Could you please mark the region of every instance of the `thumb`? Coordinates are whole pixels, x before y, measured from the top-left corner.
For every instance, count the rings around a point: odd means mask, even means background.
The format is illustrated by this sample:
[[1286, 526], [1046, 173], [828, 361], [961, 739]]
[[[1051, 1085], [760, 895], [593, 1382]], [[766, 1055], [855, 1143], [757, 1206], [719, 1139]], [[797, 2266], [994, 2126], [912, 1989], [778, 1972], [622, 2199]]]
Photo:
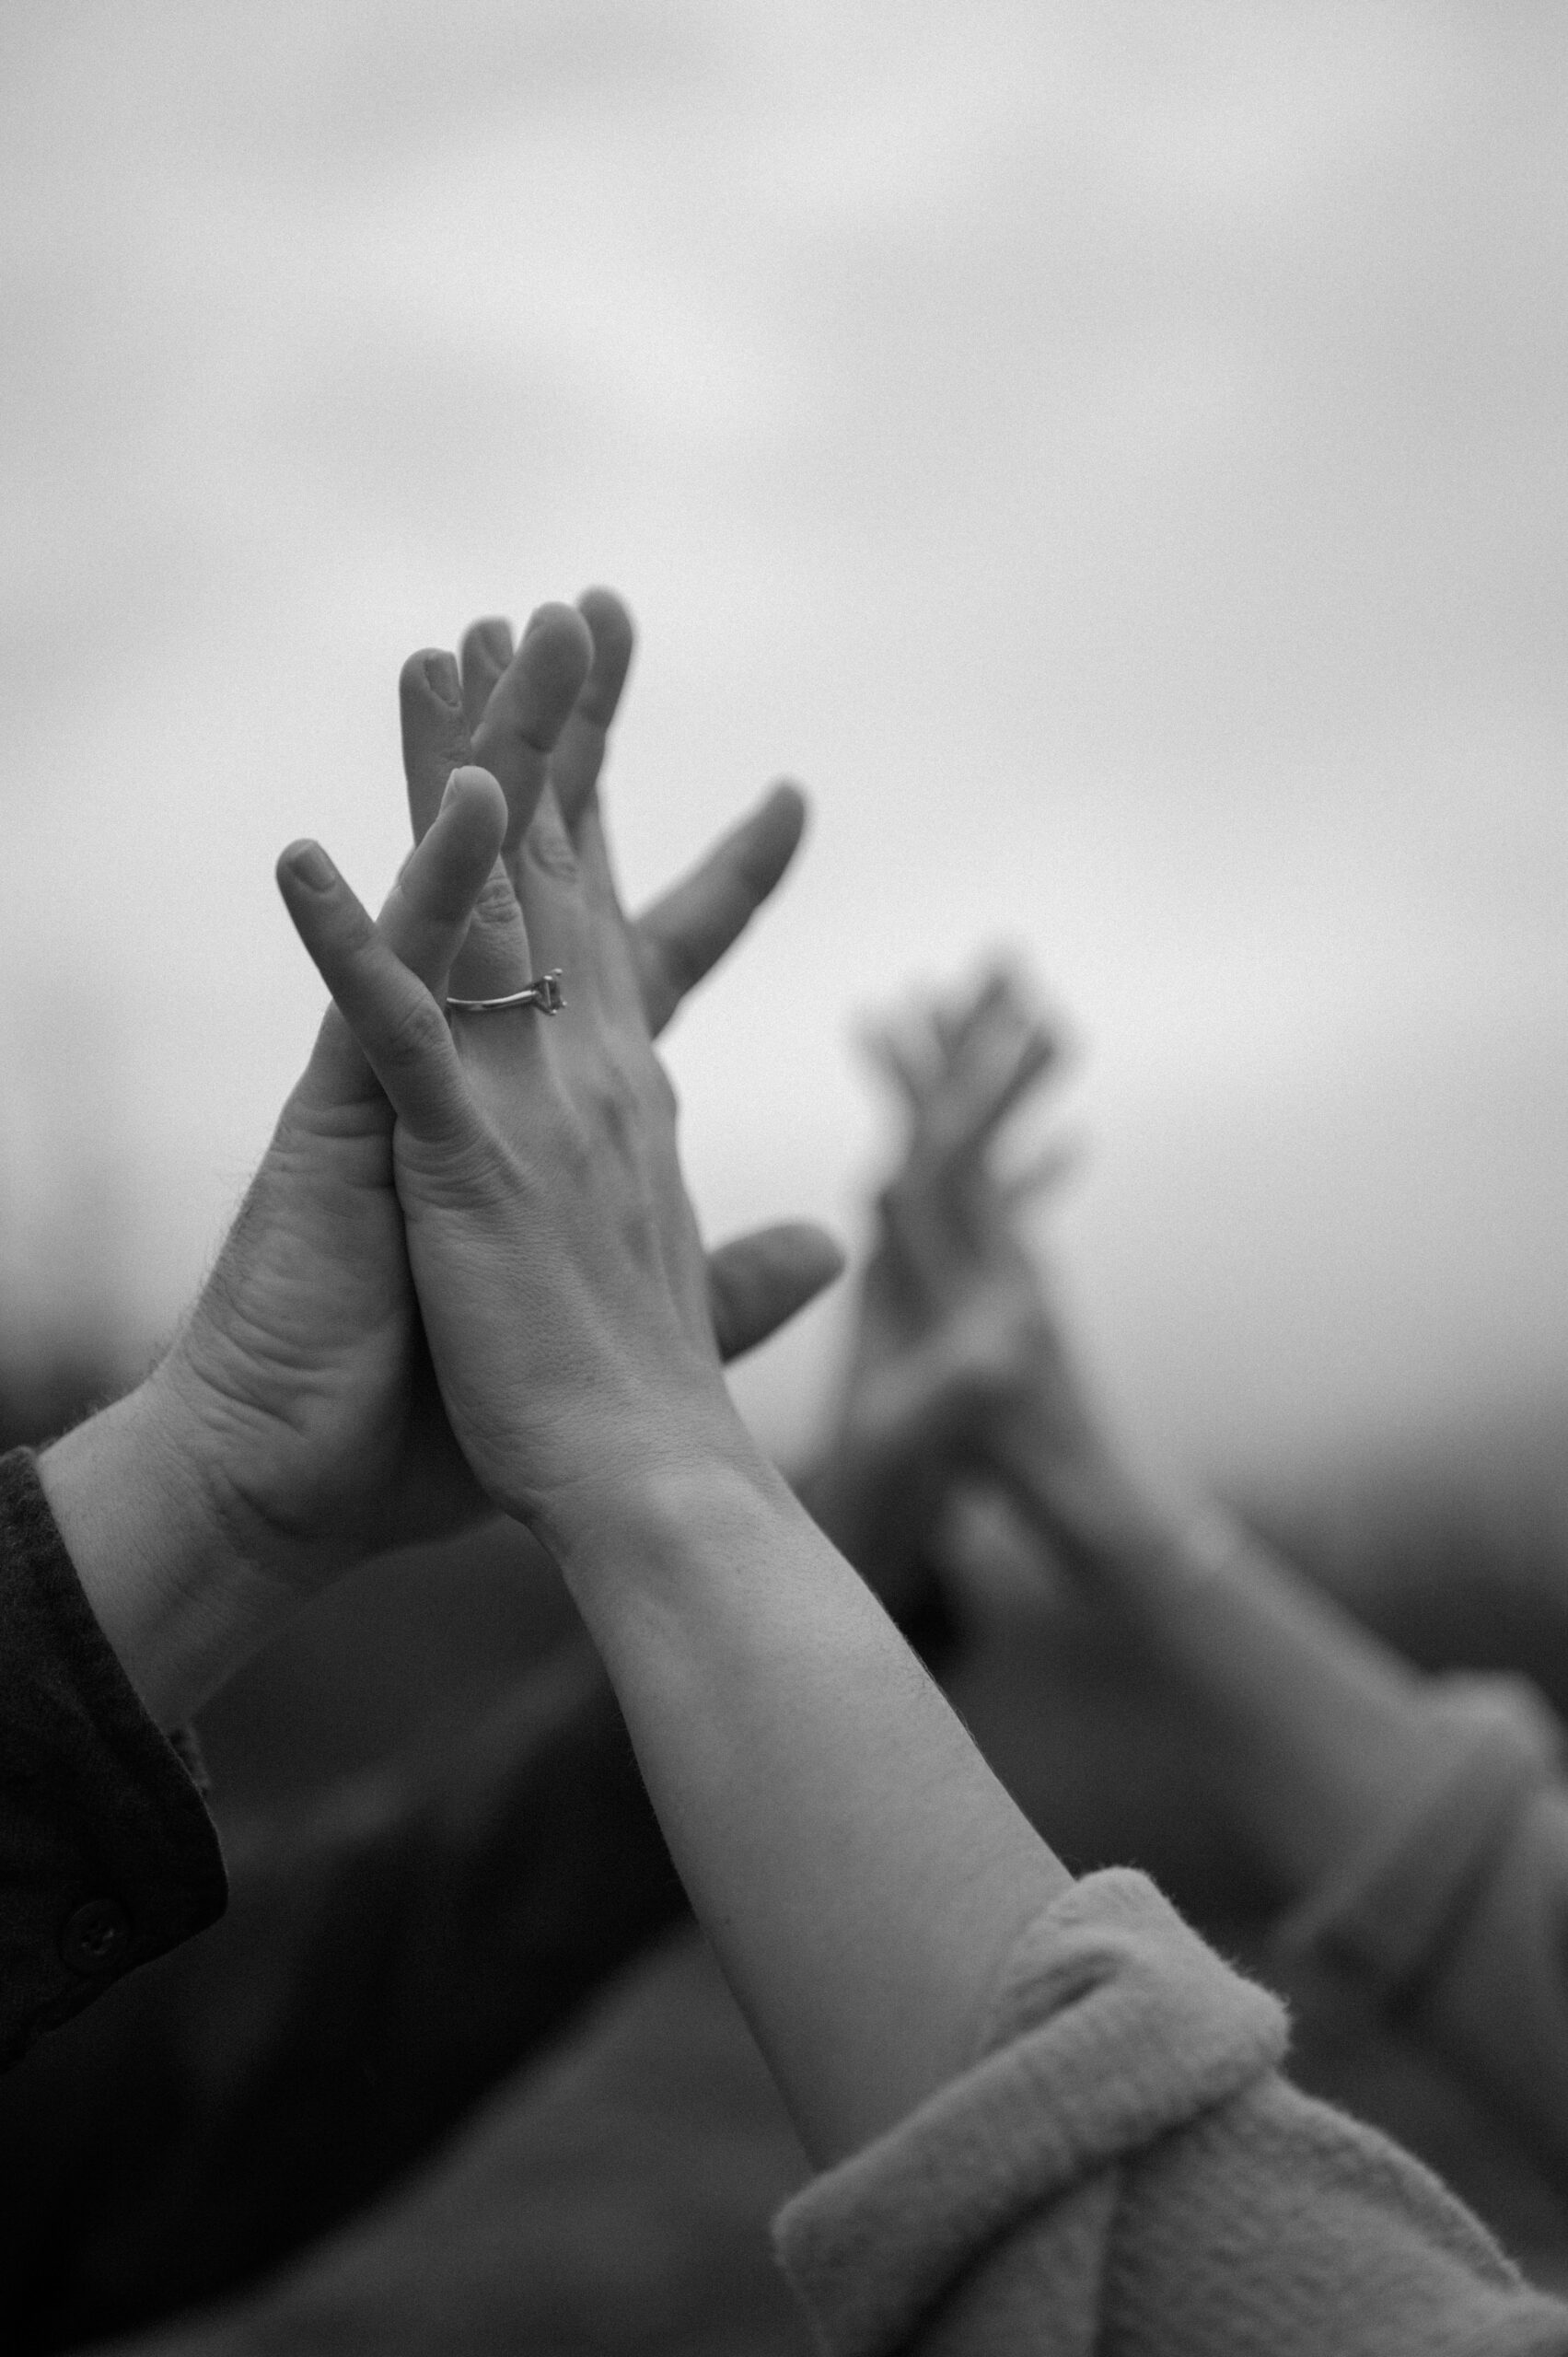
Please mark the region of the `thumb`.
[[721, 1245], [708, 1255], [708, 1293], [714, 1334], [721, 1359], [728, 1362], [749, 1352], [772, 1334], [842, 1272], [845, 1255], [825, 1230], [809, 1223], [795, 1222], [772, 1225]]

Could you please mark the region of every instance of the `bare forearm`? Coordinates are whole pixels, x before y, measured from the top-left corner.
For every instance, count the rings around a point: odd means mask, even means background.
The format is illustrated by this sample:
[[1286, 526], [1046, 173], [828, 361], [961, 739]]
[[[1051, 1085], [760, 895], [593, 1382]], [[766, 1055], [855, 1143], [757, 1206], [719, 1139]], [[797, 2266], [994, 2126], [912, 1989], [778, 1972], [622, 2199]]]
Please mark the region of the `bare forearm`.
[[1000, 1958], [1023, 1924], [1070, 1879], [981, 1761], [967, 1734], [862, 1583], [763, 1463], [732, 1452], [690, 1460], [632, 1504], [612, 1538], [585, 1540], [563, 1566], [614, 1681], [675, 1860], [814, 2157], [826, 2163], [887, 2128], [970, 2059], [979, 2013]]
[[[1293, 1894], [1306, 1890], [1345, 1857], [1372, 1824], [1422, 1789], [1442, 1733], [1433, 1727], [1422, 1677], [1227, 1515], [1167, 1508], [1119, 1475], [1098, 1480], [1074, 1513], [1067, 1543], [1079, 1571], [1118, 1611], [1139, 1643], [1201, 1719], [1216, 1749], [1230, 1800], [1266, 1861]], [[1027, 1477], [1016, 1487], [1055, 1545], [1063, 1541], [1059, 1520]]]

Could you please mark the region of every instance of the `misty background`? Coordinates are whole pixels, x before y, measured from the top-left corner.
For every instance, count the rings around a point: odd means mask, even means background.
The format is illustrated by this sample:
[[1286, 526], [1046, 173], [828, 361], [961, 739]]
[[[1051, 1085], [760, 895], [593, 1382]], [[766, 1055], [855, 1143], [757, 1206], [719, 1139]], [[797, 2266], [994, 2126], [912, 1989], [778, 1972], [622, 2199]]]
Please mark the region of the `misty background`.
[[[1104, 1387], [1141, 1436], [1220, 1475], [1558, 1419], [1568, 1396], [1568, 708], [1564, 594], [1568, 580], [1568, 19], [1550, 6], [767, 6], [759, 0], [35, 5], [0, 15], [0, 1372], [18, 1383], [63, 1361], [134, 1371], [197, 1286], [308, 1045], [322, 997], [271, 882], [281, 845], [313, 832], [374, 901], [403, 847], [394, 683], [406, 652], [601, 580], [627, 596], [642, 635], [607, 786], [628, 897], [658, 888], [775, 774], [800, 778], [815, 813], [797, 874], [671, 1038], [691, 1181], [710, 1234], [798, 1212], [854, 1237], [890, 1135], [853, 1035], [865, 1015], [1011, 946], [1068, 1017], [1079, 1051], [1061, 1110], [1085, 1157], [1043, 1231]], [[844, 1305], [824, 1303], [738, 1377], [746, 1409], [775, 1448], [797, 1451], [820, 1414]]]

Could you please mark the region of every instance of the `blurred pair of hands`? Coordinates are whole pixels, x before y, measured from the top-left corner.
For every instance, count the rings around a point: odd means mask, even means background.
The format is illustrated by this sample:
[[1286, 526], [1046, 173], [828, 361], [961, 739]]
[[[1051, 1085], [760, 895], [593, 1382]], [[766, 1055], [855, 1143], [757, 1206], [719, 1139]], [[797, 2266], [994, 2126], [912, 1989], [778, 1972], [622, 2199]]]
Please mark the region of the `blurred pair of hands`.
[[[412, 1080], [452, 1045], [438, 1019], [442, 989], [483, 997], [528, 979], [527, 908], [559, 908], [578, 950], [567, 992], [600, 1010], [591, 1039], [580, 1010], [558, 1028], [589, 1041], [600, 1132], [575, 1141], [591, 1161], [614, 1129], [634, 1130], [656, 1065], [649, 1046], [690, 989], [721, 958], [785, 871], [804, 828], [804, 802], [782, 784], [636, 921], [625, 918], [616, 897], [599, 810], [598, 778], [633, 647], [631, 618], [613, 594], [595, 589], [577, 605], [540, 608], [515, 649], [505, 623], [474, 624], [459, 656], [426, 652], [405, 665], [401, 684], [403, 761], [416, 848], [374, 927], [321, 855], [280, 865], [280, 882], [306, 944], [382, 1062], [383, 1077]], [[472, 1395], [448, 1349], [437, 1377], [411, 1261], [409, 1149], [419, 1145], [338, 1006], [332, 1007], [197, 1307], [150, 1380], [164, 1422], [231, 1549], [265, 1585], [297, 1598], [354, 1562], [390, 1547], [455, 1534], [499, 1504], [528, 1511], [495, 1463], [503, 1404]], [[800, 1224], [768, 1228], [703, 1258], [679, 1180], [671, 1100], [655, 1181], [662, 1235], [683, 1218], [703, 1304], [702, 1350], [715, 1364], [761, 1340], [837, 1273], [842, 1256], [822, 1231]], [[548, 1020], [526, 1011], [460, 1018], [479, 1094], [525, 1143]], [[535, 1257], [571, 1251], [559, 1227], [584, 1171], [540, 1168]], [[527, 1286], [513, 1304], [496, 1298], [493, 1253], [473, 1307], [477, 1331], [528, 1314]], [[627, 1164], [600, 1213], [613, 1225], [648, 1171]], [[604, 1075], [618, 1070], [637, 1084], [617, 1109]], [[543, 1139], [560, 1088], [533, 1113]], [[413, 1171], [413, 1210], [432, 1208]]]
[[903, 1162], [878, 1199], [878, 1229], [862, 1283], [858, 1318], [831, 1447], [838, 1459], [838, 1485], [877, 1502], [877, 1518], [886, 1535], [930, 1533], [950, 1487], [968, 1479], [999, 1482], [1074, 1565], [1104, 1522], [1121, 1479], [1056, 1309], [1020, 1230], [1025, 1205], [1069, 1167], [1071, 1153], [1055, 1145], [1010, 1176], [998, 1160], [1007, 1126], [1061, 1065], [1061, 1034], [1039, 1014], [1018, 973], [1001, 965], [966, 995], [916, 1010], [867, 1036], [870, 1054], [899, 1097], [907, 1130]]

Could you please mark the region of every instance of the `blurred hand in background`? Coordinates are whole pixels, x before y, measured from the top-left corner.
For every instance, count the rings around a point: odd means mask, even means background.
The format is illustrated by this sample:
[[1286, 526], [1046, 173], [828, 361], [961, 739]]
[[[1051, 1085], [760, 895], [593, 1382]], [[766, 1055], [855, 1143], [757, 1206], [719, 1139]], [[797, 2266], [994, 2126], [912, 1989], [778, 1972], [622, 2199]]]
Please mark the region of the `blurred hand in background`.
[[866, 1040], [875, 1063], [895, 1088], [906, 1125], [903, 1161], [878, 1198], [877, 1234], [861, 1283], [856, 1323], [832, 1433], [814, 1478], [813, 1505], [831, 1517], [835, 1536], [895, 1605], [911, 1585], [954, 1483], [1025, 1467], [1038, 1485], [1042, 1448], [1064, 1495], [1082, 1484], [1101, 1455], [1076, 1371], [1018, 1225], [1022, 1205], [1063, 1176], [1071, 1155], [1054, 1144], [1011, 1176], [999, 1165], [1007, 1129], [1062, 1063], [1062, 1039], [1014, 971], [999, 965], [966, 994], [877, 1027]]

